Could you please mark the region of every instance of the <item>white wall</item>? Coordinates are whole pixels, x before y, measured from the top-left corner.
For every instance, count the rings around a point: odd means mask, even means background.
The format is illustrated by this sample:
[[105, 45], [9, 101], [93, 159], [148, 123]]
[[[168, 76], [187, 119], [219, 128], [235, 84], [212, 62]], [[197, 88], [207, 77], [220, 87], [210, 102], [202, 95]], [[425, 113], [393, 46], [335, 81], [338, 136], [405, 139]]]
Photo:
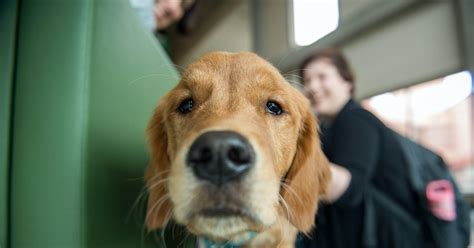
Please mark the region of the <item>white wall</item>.
[[350, 61], [357, 76], [356, 88], [356, 96], [361, 97], [369, 96], [389, 90], [403, 87], [442, 76], [461, 70], [462, 65], [453, 5], [451, 1], [438, 1], [419, 8], [395, 19], [348, 42], [343, 46], [343, 50]]

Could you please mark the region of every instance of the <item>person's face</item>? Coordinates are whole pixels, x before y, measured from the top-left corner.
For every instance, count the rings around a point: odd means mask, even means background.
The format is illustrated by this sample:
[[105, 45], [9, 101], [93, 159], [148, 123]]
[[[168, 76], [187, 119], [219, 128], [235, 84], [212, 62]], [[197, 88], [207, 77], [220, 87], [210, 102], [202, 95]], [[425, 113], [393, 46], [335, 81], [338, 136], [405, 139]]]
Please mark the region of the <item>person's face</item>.
[[155, 17], [155, 21], [157, 26], [157, 31], [165, 28], [177, 21], [183, 16], [183, 10], [181, 6], [183, 0], [156, 0], [154, 10]]
[[329, 59], [318, 59], [308, 64], [304, 69], [303, 78], [305, 92], [317, 114], [326, 117], [335, 117], [337, 114], [351, 97], [352, 84], [342, 78], [337, 69], [330, 61]]

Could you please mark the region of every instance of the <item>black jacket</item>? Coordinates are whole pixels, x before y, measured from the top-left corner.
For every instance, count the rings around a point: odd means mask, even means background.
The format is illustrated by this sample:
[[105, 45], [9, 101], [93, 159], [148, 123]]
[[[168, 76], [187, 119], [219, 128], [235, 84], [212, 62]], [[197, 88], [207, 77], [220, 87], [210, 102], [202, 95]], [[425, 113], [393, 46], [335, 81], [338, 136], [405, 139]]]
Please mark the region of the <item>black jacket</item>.
[[[345, 167], [350, 171], [352, 178], [347, 190], [334, 204], [321, 204], [316, 219], [316, 226], [311, 238], [306, 238], [303, 242], [305, 247], [355, 248], [360, 247], [413, 247], [413, 239], [423, 238], [422, 230], [418, 223], [415, 193], [411, 190], [407, 176], [403, 169], [403, 154], [392, 133], [381, 121], [354, 101], [350, 99], [330, 125], [321, 124], [321, 139], [324, 153], [331, 162]], [[408, 224], [403, 219], [395, 218], [390, 209], [380, 209], [385, 208], [372, 201], [373, 188], [384, 192], [393, 201], [406, 209], [411, 220]], [[368, 221], [376, 226], [376, 233], [368, 233], [365, 225]], [[366, 216], [369, 206], [377, 210], [377, 216]]]

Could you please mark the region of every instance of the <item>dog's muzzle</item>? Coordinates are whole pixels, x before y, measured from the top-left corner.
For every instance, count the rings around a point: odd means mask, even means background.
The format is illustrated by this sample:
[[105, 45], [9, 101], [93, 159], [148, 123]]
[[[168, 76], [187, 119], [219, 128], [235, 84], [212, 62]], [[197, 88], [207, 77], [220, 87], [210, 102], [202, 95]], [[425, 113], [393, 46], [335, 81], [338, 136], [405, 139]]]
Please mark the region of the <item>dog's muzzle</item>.
[[207, 181], [219, 187], [227, 183], [241, 178], [254, 165], [255, 159], [255, 153], [252, 147], [246, 139], [241, 135], [232, 131], [210, 131], [200, 135], [191, 146], [187, 156], [187, 165], [192, 168], [193, 172], [198, 179]]

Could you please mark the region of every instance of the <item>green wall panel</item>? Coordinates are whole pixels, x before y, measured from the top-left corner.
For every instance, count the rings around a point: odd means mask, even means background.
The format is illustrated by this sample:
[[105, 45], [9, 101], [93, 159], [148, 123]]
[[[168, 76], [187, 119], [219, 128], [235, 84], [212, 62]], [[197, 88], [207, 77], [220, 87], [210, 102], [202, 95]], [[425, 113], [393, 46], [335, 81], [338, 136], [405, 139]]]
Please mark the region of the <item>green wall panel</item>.
[[17, 1], [1, 1], [0, 4], [0, 248], [7, 247], [8, 235], [8, 215], [9, 193], [10, 143], [11, 116], [13, 81], [16, 31], [17, 5]]
[[178, 75], [154, 37], [143, 28], [126, 0], [77, 1], [43, 0], [23, 0], [20, 5], [18, 48], [14, 105], [12, 163], [11, 247], [142, 247], [144, 236], [141, 220], [133, 217], [126, 219], [143, 185], [143, 172], [147, 161], [145, 127], [159, 98], [177, 82]]
[[138, 232], [142, 225], [132, 214], [128, 222], [122, 217], [128, 215], [143, 185], [143, 172], [147, 162], [145, 139], [145, 129], [152, 112], [160, 96], [170, 89], [170, 82], [177, 82], [178, 75], [169, 71], [171, 65], [151, 34], [144, 34], [141, 26], [129, 18], [134, 15], [126, 2], [119, 5], [115, 0], [98, 1], [95, 6], [94, 17], [95, 26], [93, 30], [90, 74], [88, 124], [86, 188], [88, 247], [102, 247], [113, 244], [117, 247], [131, 247], [142, 233]]
[[20, 12], [14, 110], [14, 120], [12, 170], [11, 244], [12, 248], [23, 247], [81, 247], [81, 179], [83, 174], [82, 143], [83, 145], [84, 108], [86, 100], [85, 89], [87, 84], [84, 69], [86, 62], [83, 55], [84, 37], [87, 30], [79, 21], [86, 18], [88, 9], [86, 4], [76, 2], [60, 3], [60, 1], [31, 1], [21, 1]]

